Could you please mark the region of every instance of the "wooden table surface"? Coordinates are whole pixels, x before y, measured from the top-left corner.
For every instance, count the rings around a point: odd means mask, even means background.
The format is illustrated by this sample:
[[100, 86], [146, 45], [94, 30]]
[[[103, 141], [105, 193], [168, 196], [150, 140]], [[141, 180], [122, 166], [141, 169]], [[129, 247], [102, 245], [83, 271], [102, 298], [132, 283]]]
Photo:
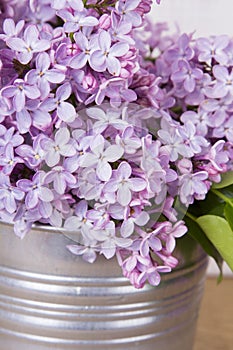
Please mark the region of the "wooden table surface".
[[233, 350], [233, 278], [224, 278], [221, 284], [217, 285], [215, 278], [208, 278], [206, 282], [204, 295], [201, 306], [198, 323], [195, 345], [193, 350]]

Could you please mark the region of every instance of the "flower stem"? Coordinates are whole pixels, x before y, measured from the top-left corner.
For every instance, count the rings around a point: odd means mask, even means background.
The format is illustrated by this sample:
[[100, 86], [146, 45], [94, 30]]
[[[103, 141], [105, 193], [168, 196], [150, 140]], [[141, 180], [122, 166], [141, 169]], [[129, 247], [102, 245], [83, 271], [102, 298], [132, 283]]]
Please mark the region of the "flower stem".
[[192, 221], [196, 222], [197, 218], [198, 217], [196, 217], [192, 214], [189, 212], [187, 211], [189, 210], [184, 211], [183, 209], [179, 208], [179, 212], [184, 214], [184, 216], [186, 216], [192, 220]]
[[211, 189], [212, 192], [220, 198], [222, 199], [232, 207], [233, 207], [233, 202], [229, 199], [231, 198], [229, 198], [221, 192], [215, 189]]
[[197, 218], [198, 217], [196, 217], [187, 211], [185, 215], [191, 219], [192, 221], [196, 222]]

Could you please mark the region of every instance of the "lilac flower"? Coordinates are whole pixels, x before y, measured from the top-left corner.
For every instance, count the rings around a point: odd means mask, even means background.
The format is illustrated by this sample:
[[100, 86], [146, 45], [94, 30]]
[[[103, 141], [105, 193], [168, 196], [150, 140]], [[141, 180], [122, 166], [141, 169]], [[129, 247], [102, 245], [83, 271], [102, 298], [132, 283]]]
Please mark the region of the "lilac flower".
[[141, 288], [146, 284], [147, 278], [151, 285], [157, 286], [160, 282], [161, 278], [159, 272], [170, 272], [171, 268], [167, 266], [160, 266], [152, 262], [151, 258], [148, 256], [143, 258], [138, 252], [134, 252], [132, 255], [123, 262], [122, 267], [124, 276], [128, 278], [135, 288]]
[[28, 100], [26, 103], [25, 107], [20, 111], [15, 114], [19, 132], [23, 134], [28, 133], [32, 126], [37, 128], [38, 129], [43, 131], [47, 129], [50, 125], [52, 120], [50, 113], [49, 114], [50, 106], [46, 103], [46, 99], [42, 102], [41, 103], [39, 99], [36, 99], [32, 100]]
[[29, 132], [30, 128], [32, 124], [32, 121], [31, 116], [27, 109], [24, 107], [21, 111], [17, 112], [16, 113], [16, 120], [18, 125], [18, 129], [21, 134], [25, 134], [25, 133]]
[[65, 122], [72, 122], [75, 120], [76, 116], [76, 112], [74, 107], [71, 103], [67, 102], [64, 102], [70, 97], [72, 90], [71, 85], [68, 83], [64, 83], [64, 84], [58, 87], [56, 93], [56, 97], [53, 99], [47, 101], [50, 108], [51, 109], [55, 109], [57, 110], [57, 114], [60, 119]]
[[102, 133], [108, 126], [112, 126], [117, 129], [124, 129], [128, 124], [126, 121], [122, 120], [121, 115], [121, 111], [116, 110], [108, 108], [105, 113], [105, 111], [99, 108], [95, 107], [90, 107], [92, 108], [87, 109], [87, 115], [92, 118], [96, 120], [98, 120], [94, 123], [93, 127], [97, 133]]
[[72, 156], [68, 158], [65, 159], [63, 163], [64, 167], [70, 172], [72, 173], [77, 171], [79, 167], [80, 163], [80, 158], [87, 150], [89, 148], [92, 137], [88, 136], [86, 136], [86, 134], [84, 130], [77, 129], [72, 132], [72, 137], [75, 141], [73, 144], [76, 150], [76, 153]]
[[15, 235], [22, 239], [26, 236], [25, 235], [29, 233], [32, 227], [32, 222], [28, 222], [28, 221], [24, 219], [26, 218], [22, 218], [18, 220], [15, 220], [14, 231]]
[[147, 174], [153, 173], [155, 171], [158, 173], [164, 174], [164, 179], [166, 174], [162, 168], [160, 162], [159, 156], [161, 144], [157, 139], [154, 143], [151, 136], [152, 135], [148, 135], [142, 139], [142, 153], [141, 166], [143, 170], [147, 172]]
[[193, 152], [193, 155], [201, 152], [203, 148], [208, 147], [209, 143], [203, 136], [199, 135], [196, 134], [196, 129], [193, 123], [190, 120], [186, 122], [183, 127], [178, 129], [178, 133], [183, 139], [185, 144], [190, 148], [191, 152]]
[[67, 194], [60, 195], [55, 191], [53, 191], [54, 197], [53, 201], [51, 202], [52, 206], [52, 211], [50, 215], [47, 219], [49, 224], [55, 227], [62, 227], [63, 225], [64, 219], [72, 215], [72, 210], [70, 206], [70, 204], [72, 200], [71, 195]]
[[134, 206], [132, 207], [128, 207], [127, 209], [127, 213], [126, 218], [123, 222], [120, 230], [122, 237], [127, 237], [131, 236], [135, 229], [135, 225], [140, 226], [145, 226], [148, 222], [150, 218], [149, 214], [145, 211], [142, 211], [140, 207], [138, 206]]
[[85, 198], [87, 200], [96, 200], [100, 198], [101, 196], [102, 190], [104, 185], [103, 184], [96, 174], [96, 172], [94, 168], [86, 168], [82, 170], [78, 173], [78, 177], [76, 186], [77, 190], [73, 190], [73, 193], [77, 195], [77, 196], [81, 198]]
[[16, 153], [21, 157], [27, 162], [29, 167], [33, 168], [37, 168], [40, 165], [44, 158], [44, 151], [41, 147], [41, 140], [45, 138], [45, 135], [40, 134], [33, 140], [33, 144], [32, 146], [25, 144], [21, 145], [15, 149]]
[[40, 91], [41, 99], [43, 99], [49, 95], [50, 91], [50, 83], [55, 83], [55, 84], [63, 82], [65, 78], [65, 74], [57, 69], [49, 69], [51, 62], [48, 54], [44, 52], [39, 54], [36, 58], [36, 69], [30, 70], [30, 71], [27, 76], [27, 82], [31, 84], [32, 85], [37, 84], [38, 87]]
[[141, 211], [143, 210], [138, 206], [134, 206], [132, 207], [128, 207], [126, 210], [126, 217], [121, 226], [121, 230], [120, 230], [122, 237], [128, 237], [132, 235], [135, 229], [135, 225], [140, 226], [145, 226], [148, 222], [150, 218], [149, 214], [145, 211]]
[[5, 120], [6, 117], [12, 114], [14, 110], [11, 103], [9, 99], [4, 97], [1, 94], [0, 96], [0, 123]]
[[209, 115], [208, 121], [208, 125], [213, 128], [218, 128], [218, 127], [223, 125], [226, 119], [227, 119], [229, 115], [228, 113], [230, 109], [231, 111], [232, 105], [232, 98], [230, 94], [227, 94], [224, 98], [218, 99], [207, 99], [203, 102], [201, 106], [203, 110], [209, 112], [208, 117]]
[[4, 20], [3, 25], [3, 30], [5, 34], [0, 34], [0, 39], [6, 40], [11, 37], [17, 37], [23, 29], [25, 22], [24, 20], [21, 20], [15, 24], [14, 20], [12, 18], [8, 18]]
[[110, 105], [114, 107], [118, 107], [121, 105], [122, 101], [131, 102], [136, 101], [137, 99], [137, 94], [131, 89], [129, 89], [127, 84], [125, 80], [119, 77], [114, 77], [114, 78], [107, 80], [100, 85], [95, 100], [98, 105], [102, 103], [105, 97], [109, 97], [110, 101]]
[[13, 101], [12, 102], [16, 112], [20, 112], [24, 108], [27, 96], [30, 99], [36, 99], [40, 96], [40, 92], [38, 88], [34, 85], [30, 85], [23, 80], [21, 79], [16, 79], [14, 83], [14, 85], [6, 86], [6, 87], [2, 89], [2, 95], [9, 98], [13, 97]]
[[98, 25], [98, 19], [92, 16], [87, 16], [87, 11], [85, 8], [83, 11], [77, 10], [79, 11], [75, 11], [72, 13], [67, 10], [59, 10], [58, 12], [58, 16], [62, 18], [64, 21], [64, 31], [70, 33], [78, 31], [81, 27], [93, 27], [97, 25]]
[[2, 155], [0, 155], [0, 166], [3, 173], [3, 174], [8, 175], [10, 175], [16, 164], [21, 163], [23, 163], [23, 161], [21, 158], [14, 155], [14, 149], [12, 144], [10, 143], [8, 143], [4, 149], [4, 151]]
[[52, 201], [54, 197], [52, 192], [49, 188], [44, 185], [44, 178], [45, 174], [43, 171], [39, 171], [33, 176], [32, 180], [24, 179], [17, 181], [17, 185], [20, 190], [24, 191], [26, 195], [25, 198], [25, 204], [27, 209], [31, 209], [35, 208], [38, 204], [40, 200], [44, 202], [50, 202]]
[[218, 171], [222, 171], [223, 172], [226, 170], [225, 165], [228, 162], [229, 156], [225, 149], [225, 142], [224, 140], [220, 140], [216, 142], [211, 148], [206, 159], [209, 159], [211, 163]]
[[228, 118], [227, 117], [223, 124], [220, 125], [222, 126], [216, 127], [213, 131], [213, 136], [219, 138], [219, 139], [225, 137], [226, 137], [227, 140], [231, 142], [233, 141], [233, 116], [232, 116]]
[[119, 42], [112, 45], [111, 38], [110, 34], [106, 31], [102, 30], [99, 35], [98, 38], [99, 49], [94, 50], [94, 51], [91, 55], [90, 60], [90, 64], [92, 68], [98, 72], [104, 72], [108, 68], [109, 73], [116, 76], [120, 76], [121, 66], [120, 62], [118, 58], [126, 54], [129, 49], [129, 45], [127, 43]]
[[73, 9], [79, 11], [83, 11], [84, 7], [83, 2], [80, 0], [52, 0], [52, 6], [54, 9], [59, 10], [63, 9], [68, 5]]
[[98, 87], [98, 83], [94, 75], [89, 71], [89, 73], [87, 70], [87, 74], [83, 77], [81, 82], [82, 86], [81, 92], [84, 88], [84, 93], [91, 93], [95, 92]]
[[210, 126], [210, 117], [209, 113], [204, 110], [205, 109], [200, 108], [197, 112], [191, 111], [187, 111], [182, 114], [180, 118], [183, 123], [186, 123], [190, 121], [195, 125], [197, 135], [205, 136], [206, 135], [208, 131], [208, 127]]
[[143, 232], [141, 229], [140, 234], [142, 236], [139, 247], [139, 249], [141, 256], [146, 258], [150, 254], [150, 250], [152, 250], [154, 252], [160, 251], [162, 248], [162, 243], [158, 235], [160, 233], [161, 229], [161, 227], [160, 227], [156, 229], [148, 233], [149, 232]]
[[78, 51], [77, 49], [77, 54], [74, 54], [72, 59], [70, 60], [69, 65], [71, 68], [78, 69], [82, 68], [88, 63], [86, 62], [90, 63], [90, 58], [92, 53], [96, 48], [96, 38], [91, 36], [90, 40], [82, 33], [84, 32], [78, 32], [74, 34], [74, 39], [77, 45]]
[[8, 213], [13, 214], [17, 209], [17, 202], [23, 200], [24, 196], [24, 192], [18, 188], [14, 186], [12, 186], [9, 177], [1, 173], [0, 176], [0, 199], [3, 203], [4, 207]]
[[175, 68], [176, 67], [180, 59], [183, 60], [189, 61], [193, 58], [194, 54], [194, 50], [190, 46], [191, 36], [190, 36], [185, 33], [178, 38], [178, 39], [172, 47], [167, 49], [165, 52], [165, 57], [168, 62], [173, 64]]
[[219, 98], [221, 98], [225, 96], [229, 93], [232, 94], [233, 92], [233, 68], [230, 73], [227, 68], [223, 66], [217, 65], [216, 64], [213, 68], [213, 73], [217, 81], [213, 89], [213, 93], [214, 97]]
[[72, 174], [63, 167], [61, 166], [54, 166], [52, 170], [47, 173], [44, 179], [45, 184], [53, 183], [53, 187], [58, 194], [64, 194], [67, 186], [71, 186], [76, 184], [76, 179]]
[[136, 27], [140, 25], [142, 20], [141, 21], [141, 17], [135, 10], [139, 4], [141, 0], [129, 0], [123, 1], [121, 0], [117, 2], [116, 7], [117, 14], [119, 14], [124, 22], [132, 23], [132, 25]]
[[[136, 10], [136, 12], [140, 14], [140, 16], [144, 17], [144, 15], [150, 12], [152, 4], [152, 1], [150, 0], [142, 0]], [[158, 3], [158, 1], [155, 2]]]
[[34, 25], [29, 25], [25, 30], [24, 32], [23, 39], [16, 37], [14, 37], [7, 39], [6, 43], [11, 49], [16, 51], [18, 53], [18, 57], [19, 61], [23, 64], [26, 64], [30, 62], [33, 57], [34, 52], [35, 53], [42, 52], [48, 50], [50, 47], [50, 43], [48, 40], [44, 39], [39, 39], [39, 32], [36, 26]]
[[114, 162], [121, 158], [124, 152], [122, 147], [115, 145], [110, 145], [105, 150], [105, 141], [102, 135], [98, 134], [94, 139], [90, 146], [91, 151], [84, 154], [81, 159], [80, 164], [81, 167], [89, 167], [96, 166], [96, 173], [100, 180], [104, 181], [108, 181], [112, 174], [112, 169], [109, 162]]
[[14, 127], [10, 127], [9, 129], [6, 128], [2, 125], [0, 125], [0, 155], [3, 151], [4, 153], [4, 147], [5, 149], [6, 145], [10, 143], [14, 147], [16, 147], [23, 143], [24, 139], [17, 131], [16, 133]]
[[138, 269], [138, 265], [148, 265], [148, 261], [150, 265], [150, 261], [147, 258], [143, 257], [136, 251], [131, 254], [128, 258], [124, 260], [124, 262], [120, 264], [122, 268], [123, 274], [123, 275], [129, 279], [131, 284], [136, 288], [141, 288], [143, 287], [145, 283], [139, 282], [140, 270]]
[[132, 169], [129, 164], [123, 161], [119, 166], [117, 170], [114, 171], [113, 175], [113, 179], [112, 179], [105, 185], [104, 190], [108, 192], [116, 192], [117, 200], [122, 206], [127, 206], [130, 202], [132, 198], [132, 192], [139, 192], [145, 189], [147, 185], [146, 181], [144, 179], [140, 178], [135, 178], [131, 177], [132, 171]]
[[156, 252], [156, 254], [159, 258], [165, 265], [166, 267], [170, 268], [170, 271], [176, 267], [177, 267], [178, 263], [179, 263], [178, 259], [171, 255], [167, 250], [163, 248], [160, 252]]
[[155, 80], [153, 74], [148, 74], [148, 72], [141, 72], [143, 75], [138, 74], [138, 75], [133, 83], [132, 87], [133, 87], [138, 96], [140, 96], [139, 100], [142, 105], [150, 107], [152, 106], [158, 109], [159, 109], [159, 103], [161, 103], [161, 91], [158, 85], [161, 83], [161, 77], [157, 77]]
[[54, 140], [47, 138], [41, 140], [41, 144], [42, 148], [45, 152], [45, 160], [46, 164], [50, 167], [53, 167], [59, 163], [60, 159], [61, 156], [65, 156], [69, 157], [74, 156], [75, 152], [75, 148], [71, 142], [70, 141], [70, 134], [69, 130], [65, 127], [63, 127], [58, 130], [55, 135]]
[[51, 6], [50, 1], [44, 0], [32, 0], [34, 1], [30, 1], [29, 5], [30, 7], [30, 11], [28, 15], [29, 18], [32, 23], [39, 24], [42, 26], [46, 25], [48, 22], [53, 21], [56, 14], [54, 9]]
[[193, 165], [191, 160], [186, 158], [181, 158], [183, 159], [178, 160], [177, 165], [177, 167], [181, 174], [188, 174], [192, 172], [193, 170]]
[[185, 90], [190, 93], [194, 91], [196, 83], [196, 80], [201, 80], [203, 75], [203, 72], [198, 68], [192, 68], [189, 63], [185, 60], [180, 60], [178, 63], [178, 70], [173, 73], [171, 77], [172, 81], [176, 83], [182, 82]]
[[167, 251], [171, 253], [174, 251], [176, 243], [176, 238], [182, 237], [187, 231], [187, 227], [185, 225], [183, 221], [179, 221], [173, 225], [169, 222], [166, 222], [166, 225], [163, 226], [162, 231], [162, 236], [164, 239], [164, 235], [168, 235], [167, 236], [165, 239], [166, 243], [166, 247]]
[[229, 154], [227, 150], [224, 148], [226, 148], [226, 144], [224, 140], [219, 140], [214, 144], [206, 154], [201, 156], [201, 155], [197, 157], [197, 161], [199, 161], [198, 169], [206, 171], [208, 174], [208, 178], [212, 181], [217, 182], [217, 183], [221, 181], [221, 173], [226, 172], [227, 170], [227, 164], [229, 160]]
[[115, 254], [117, 247], [126, 248], [130, 246], [132, 242], [132, 240], [128, 238], [116, 237], [116, 232], [115, 225], [113, 221], [109, 221], [105, 226], [104, 228], [95, 230], [95, 228], [92, 232], [94, 239], [101, 242], [100, 247], [101, 247], [100, 252], [101, 253], [108, 259], [112, 258]]
[[67, 245], [67, 247], [69, 250], [71, 252], [76, 255], [82, 255], [83, 259], [88, 262], [91, 263], [92, 263], [96, 260], [97, 256], [96, 251], [98, 251], [97, 247], [96, 249], [97, 241], [93, 239], [84, 239], [83, 244], [81, 245]]
[[183, 142], [183, 138], [178, 134], [177, 130], [168, 123], [164, 121], [163, 124], [163, 128], [158, 131], [158, 135], [164, 145], [162, 148], [170, 154], [170, 157], [171, 161], [176, 161], [178, 158], [179, 154], [180, 154], [185, 157], [190, 157], [194, 154], [193, 153], [187, 145]]
[[[90, 1], [74, 0], [32, 0], [28, 1], [4, 0], [2, 17], [0, 23], [1, 30], [0, 56], [0, 220], [14, 224], [15, 234], [22, 238], [37, 223], [58, 227], [70, 242], [67, 247], [70, 252], [92, 263], [100, 253], [108, 259], [116, 256], [124, 274], [137, 289], [143, 287], [146, 282], [156, 286], [161, 281], [160, 273], [169, 272], [178, 265], [178, 260], [172, 255], [178, 238], [185, 234], [187, 229], [183, 221], [178, 220], [177, 202], [187, 207], [199, 200], [204, 200], [213, 183], [221, 181], [221, 174], [233, 169], [233, 79], [232, 75], [233, 55], [233, 39], [224, 36], [196, 39], [191, 35], [177, 33], [168, 36], [168, 26], [164, 24], [154, 25], [144, 19], [151, 6], [151, 0]], [[148, 36], [135, 29], [145, 24]], [[64, 23], [55, 19], [60, 16]]]
[[[87, 209], [88, 211], [87, 203], [85, 200], [81, 200], [76, 206], [75, 213], [75, 215], [69, 217], [65, 220], [64, 227], [66, 229], [69, 231], [74, 232], [73, 238], [76, 242], [81, 243], [82, 243], [82, 239], [90, 240], [94, 240], [94, 239], [91, 233], [90, 233], [93, 226], [91, 221], [87, 219]], [[81, 238], [79, 232], [80, 231], [82, 235], [82, 237]], [[66, 233], [67, 236], [71, 233]]]
[[160, 273], [167, 273], [171, 271], [171, 268], [167, 266], [156, 266], [155, 264], [151, 264], [151, 266], [143, 266], [143, 272], [140, 274], [137, 282], [138, 284], [143, 286], [147, 280], [153, 286], [157, 286], [160, 284], [161, 278]]
[[111, 18], [111, 27], [109, 32], [112, 37], [114, 41], [125, 42], [129, 44], [130, 45], [134, 45], [135, 43], [135, 41], [133, 40], [131, 35], [129, 35], [132, 29], [132, 24], [131, 22], [123, 21], [119, 21], [115, 13], [113, 12], [112, 11]]
[[110, 215], [108, 211], [108, 206], [104, 205], [96, 205], [94, 209], [90, 209], [87, 214], [87, 218], [91, 220], [92, 221], [95, 228], [103, 228], [110, 220]]
[[61, 71], [67, 72], [67, 66], [69, 62], [71, 57], [77, 52], [77, 45], [67, 40], [67, 43], [64, 39], [64, 42], [61, 42], [56, 48], [56, 50], [50, 50], [50, 57], [52, 64], [53, 67]]
[[171, 196], [170, 196], [166, 198], [163, 204], [162, 211], [163, 213], [169, 221], [174, 222], [178, 221], [177, 220], [177, 216], [178, 214], [173, 205], [175, 201]]
[[196, 42], [199, 53], [198, 58], [200, 62], [206, 62], [209, 64], [211, 64], [212, 59], [223, 65], [227, 63], [228, 59], [226, 49], [229, 44], [229, 37], [226, 35], [221, 35], [211, 39], [205, 38], [198, 38]]
[[206, 73], [204, 73], [201, 80], [197, 81], [196, 82], [195, 88], [193, 92], [189, 94], [185, 97], [185, 103], [187, 103], [189, 105], [195, 106], [199, 105], [205, 101], [206, 97], [206, 89], [208, 90], [210, 87], [212, 83], [212, 79], [210, 75]]
[[31, 122], [32, 126], [33, 126], [38, 129], [44, 131], [49, 129], [51, 125], [52, 120], [51, 115], [50, 113], [53, 108], [48, 104], [47, 105], [47, 100], [40, 102], [40, 100], [34, 99], [36, 100], [31, 100], [27, 101], [26, 106], [28, 113], [30, 113]]
[[128, 125], [123, 131], [121, 135], [119, 134], [116, 135], [116, 144], [117, 144], [124, 148], [124, 152], [127, 154], [133, 154], [137, 152], [135, 151], [141, 147], [141, 142], [140, 138], [135, 135], [133, 126], [132, 125]]
[[182, 203], [188, 206], [193, 203], [194, 199], [198, 199], [199, 200], [204, 199], [208, 191], [208, 189], [207, 185], [205, 181], [208, 177], [208, 173], [205, 171], [200, 171], [193, 174], [185, 174], [180, 177], [180, 182], [179, 186], [180, 186], [179, 192], [180, 198]]

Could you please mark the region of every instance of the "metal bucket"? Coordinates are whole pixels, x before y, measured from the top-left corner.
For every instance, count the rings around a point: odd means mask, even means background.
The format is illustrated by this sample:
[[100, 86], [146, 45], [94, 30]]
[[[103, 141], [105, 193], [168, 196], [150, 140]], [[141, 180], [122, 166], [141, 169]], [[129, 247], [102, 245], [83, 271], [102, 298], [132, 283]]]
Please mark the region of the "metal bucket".
[[203, 291], [207, 258], [203, 251], [187, 238], [180, 240], [183, 246], [187, 246], [184, 251], [177, 249], [181, 264], [178, 270], [163, 276], [162, 283], [157, 287], [146, 286], [138, 290], [134, 289], [122, 275], [121, 270], [114, 259], [106, 260], [101, 257], [93, 264], [86, 263], [82, 259], [70, 253], [65, 247], [70, 241], [63, 235], [52, 229], [41, 228], [35, 228], [22, 241], [13, 234], [13, 230], [11, 225], [0, 223], [0, 350], [45, 350], [49, 349], [72, 350], [116, 349], [123, 350], [191, 350], [194, 338], [199, 306]]

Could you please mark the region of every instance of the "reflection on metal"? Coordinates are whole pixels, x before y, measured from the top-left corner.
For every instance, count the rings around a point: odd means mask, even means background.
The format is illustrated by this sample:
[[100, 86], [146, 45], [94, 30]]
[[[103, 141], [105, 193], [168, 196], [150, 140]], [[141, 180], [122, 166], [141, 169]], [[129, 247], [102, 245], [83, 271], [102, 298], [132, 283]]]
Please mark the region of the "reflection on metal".
[[168, 350], [191, 350], [200, 301], [202, 296], [207, 259], [199, 248], [192, 245], [190, 252], [186, 257], [178, 250], [181, 266], [175, 272], [164, 275], [161, 285], [155, 288], [147, 285], [142, 289], [136, 290], [122, 277], [120, 269], [114, 259], [108, 261], [101, 257], [93, 264], [86, 263], [82, 259], [71, 254], [65, 247], [69, 242], [68, 238], [50, 229], [35, 229], [22, 241], [13, 234], [11, 225], [0, 223], [0, 350], [45, 350], [49, 349], [72, 350], [108, 350], [112, 349], [125, 350]]

